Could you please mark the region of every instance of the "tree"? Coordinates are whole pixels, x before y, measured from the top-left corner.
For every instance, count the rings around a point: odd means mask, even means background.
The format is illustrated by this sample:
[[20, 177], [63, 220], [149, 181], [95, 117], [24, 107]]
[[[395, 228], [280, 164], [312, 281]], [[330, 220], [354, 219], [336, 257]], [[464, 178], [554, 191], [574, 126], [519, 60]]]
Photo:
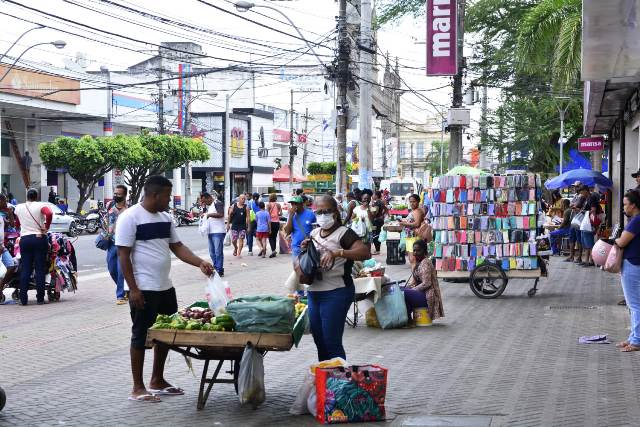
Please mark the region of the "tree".
[[209, 151], [206, 146], [201, 140], [178, 135], [153, 135], [146, 133], [136, 135], [121, 136], [127, 143], [130, 148], [129, 156], [121, 158], [121, 162], [117, 163], [116, 167], [124, 171], [125, 182], [130, 188], [130, 201], [138, 201], [145, 181], [149, 176], [163, 173], [182, 166], [189, 161], [205, 161], [209, 159]]
[[[431, 176], [436, 176], [440, 174], [441, 163], [444, 168], [443, 173], [446, 173], [446, 169], [448, 164], [449, 146], [449, 141], [435, 141], [435, 140], [431, 142], [431, 150], [427, 154], [425, 158], [425, 165], [424, 170], [430, 172]], [[442, 164], [441, 162], [441, 153], [443, 153]]]
[[62, 137], [56, 138], [53, 142], [40, 144], [39, 148], [40, 156], [45, 166], [50, 169], [64, 169], [76, 181], [80, 195], [76, 212], [80, 212], [84, 204], [89, 197], [98, 181], [110, 171], [128, 155], [128, 149], [123, 140], [110, 137], [93, 137], [88, 135], [80, 138]]

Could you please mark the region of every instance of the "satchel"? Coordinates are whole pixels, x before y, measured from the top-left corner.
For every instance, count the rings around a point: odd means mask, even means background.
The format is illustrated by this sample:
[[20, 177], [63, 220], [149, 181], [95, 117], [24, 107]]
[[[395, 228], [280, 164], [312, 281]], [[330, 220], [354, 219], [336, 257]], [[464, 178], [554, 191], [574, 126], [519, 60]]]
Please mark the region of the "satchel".
[[580, 227], [580, 231], [591, 232], [593, 231], [589, 214], [585, 214], [582, 221], [581, 222]]
[[616, 245], [613, 245], [608, 255], [605, 263], [602, 270], [612, 273], [620, 273], [622, 268], [623, 254], [623, 249]]
[[585, 216], [585, 213], [586, 212], [582, 211], [575, 215], [571, 222], [571, 228], [573, 228], [579, 230], [582, 222]]

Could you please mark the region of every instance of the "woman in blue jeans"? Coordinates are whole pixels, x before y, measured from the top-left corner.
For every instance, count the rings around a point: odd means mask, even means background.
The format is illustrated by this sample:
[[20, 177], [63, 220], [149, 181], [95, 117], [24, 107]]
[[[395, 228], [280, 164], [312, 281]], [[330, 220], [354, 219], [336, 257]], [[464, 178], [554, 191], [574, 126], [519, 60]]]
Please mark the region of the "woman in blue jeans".
[[[349, 308], [354, 300], [354, 285], [351, 273], [354, 261], [362, 261], [370, 258], [370, 250], [362, 241], [353, 230], [341, 225], [340, 216], [336, 200], [332, 196], [324, 195], [317, 203], [316, 217], [319, 227], [311, 231], [311, 238], [321, 257], [321, 268], [315, 278], [307, 278], [302, 274], [298, 265], [294, 263], [302, 283], [308, 284], [308, 311], [312, 335], [317, 348], [319, 361], [328, 360], [336, 357], [347, 358], [342, 343], [345, 321]], [[301, 245], [303, 249], [307, 247], [309, 240], [307, 239]]]
[[617, 344], [617, 347], [623, 352], [631, 352], [640, 350], [640, 191], [636, 190], [630, 190], [625, 194], [624, 201], [624, 213], [630, 219], [620, 238], [615, 240], [615, 244], [619, 247], [624, 249], [621, 279], [624, 295], [629, 308], [631, 325], [630, 332], [628, 339]]

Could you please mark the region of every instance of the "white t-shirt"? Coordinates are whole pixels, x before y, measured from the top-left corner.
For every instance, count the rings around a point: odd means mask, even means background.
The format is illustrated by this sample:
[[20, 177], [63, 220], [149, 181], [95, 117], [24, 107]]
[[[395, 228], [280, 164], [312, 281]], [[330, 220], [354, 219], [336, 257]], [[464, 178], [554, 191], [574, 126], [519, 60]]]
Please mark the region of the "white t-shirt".
[[224, 215], [220, 218], [207, 218], [208, 234], [219, 233], [226, 233], [226, 228], [224, 214], [224, 203], [218, 200], [214, 200], [212, 204], [207, 207], [206, 214], [213, 213], [219, 213]]
[[46, 218], [42, 212], [42, 208], [48, 206], [42, 202], [32, 201], [16, 205], [14, 213], [20, 222], [20, 232], [21, 236], [43, 234], [42, 229], [45, 225]]
[[139, 203], [119, 214], [115, 235], [115, 245], [132, 248], [132, 260], [134, 276], [139, 289], [147, 291], [163, 291], [171, 288], [172, 284], [169, 276], [171, 265], [171, 252], [169, 244], [180, 242], [170, 214], [163, 212], [153, 213], [149, 212]]

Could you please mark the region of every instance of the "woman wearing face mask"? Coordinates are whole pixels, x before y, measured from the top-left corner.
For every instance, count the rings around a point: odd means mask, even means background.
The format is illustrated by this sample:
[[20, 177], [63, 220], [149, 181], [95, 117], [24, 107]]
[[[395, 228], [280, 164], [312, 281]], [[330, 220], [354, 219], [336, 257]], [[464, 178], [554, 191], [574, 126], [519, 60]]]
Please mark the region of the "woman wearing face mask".
[[[351, 273], [354, 261], [361, 261], [370, 258], [370, 250], [352, 230], [341, 225], [337, 203], [333, 197], [326, 195], [317, 200], [316, 220], [319, 227], [311, 231], [311, 237], [321, 256], [321, 268], [319, 276], [308, 286], [308, 307], [311, 330], [318, 352], [318, 359], [322, 361], [337, 357], [347, 358], [342, 343], [342, 339], [347, 312], [354, 299], [354, 288]], [[302, 248], [306, 247], [308, 240], [302, 242]]]
[[410, 324], [415, 324], [415, 319], [411, 319], [414, 309], [427, 307], [430, 318], [434, 320], [444, 316], [443, 303], [436, 272], [432, 262], [427, 253], [427, 244], [422, 240], [418, 240], [413, 245], [413, 252], [415, 260], [415, 266], [404, 290], [404, 294], [408, 317], [410, 320]]
[[360, 201], [360, 205], [355, 208], [353, 213], [354, 217], [351, 227], [354, 231], [367, 247], [370, 247], [372, 239], [373, 222], [375, 218], [375, 213], [371, 211], [370, 204], [371, 196], [367, 193], [363, 193]]

